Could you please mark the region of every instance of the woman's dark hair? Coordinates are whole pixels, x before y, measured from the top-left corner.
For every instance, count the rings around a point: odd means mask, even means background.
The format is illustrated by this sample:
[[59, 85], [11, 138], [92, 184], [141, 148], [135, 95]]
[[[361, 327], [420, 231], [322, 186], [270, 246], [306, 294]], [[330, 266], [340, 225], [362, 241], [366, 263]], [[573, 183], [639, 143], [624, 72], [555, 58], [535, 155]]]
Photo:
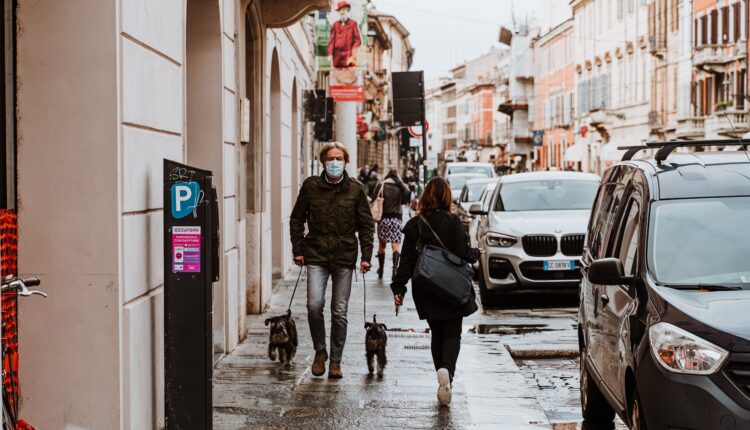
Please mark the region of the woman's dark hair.
[[452, 199], [452, 195], [450, 187], [446, 180], [441, 177], [436, 177], [429, 181], [419, 201], [419, 212], [424, 213], [439, 210], [450, 210]]
[[391, 169], [386, 176], [385, 179], [393, 179], [400, 182], [400, 179], [396, 170], [395, 169]]

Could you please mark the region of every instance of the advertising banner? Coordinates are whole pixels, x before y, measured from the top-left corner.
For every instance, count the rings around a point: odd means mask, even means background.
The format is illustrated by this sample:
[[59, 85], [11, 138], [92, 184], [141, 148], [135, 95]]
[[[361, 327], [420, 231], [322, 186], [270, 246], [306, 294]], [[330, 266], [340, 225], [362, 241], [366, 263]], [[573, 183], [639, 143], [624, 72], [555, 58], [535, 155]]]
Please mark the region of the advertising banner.
[[367, 49], [367, 1], [363, 0], [331, 1], [331, 12], [317, 12], [316, 25], [316, 50], [318, 70], [323, 71], [330, 71], [330, 92], [335, 101], [364, 101], [364, 71], [367, 65], [368, 54]]

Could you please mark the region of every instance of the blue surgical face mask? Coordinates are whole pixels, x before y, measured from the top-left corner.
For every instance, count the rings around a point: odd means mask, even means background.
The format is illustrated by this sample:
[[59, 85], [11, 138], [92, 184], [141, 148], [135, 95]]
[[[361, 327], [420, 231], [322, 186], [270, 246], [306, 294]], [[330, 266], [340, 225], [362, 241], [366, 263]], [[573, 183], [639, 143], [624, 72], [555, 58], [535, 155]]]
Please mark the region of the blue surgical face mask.
[[334, 160], [330, 160], [325, 165], [326, 173], [332, 178], [336, 178], [342, 175], [344, 170], [344, 161]]

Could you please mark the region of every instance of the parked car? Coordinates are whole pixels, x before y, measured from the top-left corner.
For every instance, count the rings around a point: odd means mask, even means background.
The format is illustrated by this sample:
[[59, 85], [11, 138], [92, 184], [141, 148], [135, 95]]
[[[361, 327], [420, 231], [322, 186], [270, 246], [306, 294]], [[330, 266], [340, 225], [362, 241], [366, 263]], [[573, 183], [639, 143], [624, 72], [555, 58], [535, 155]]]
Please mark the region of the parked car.
[[[478, 202], [481, 206], [483, 212], [488, 212], [491, 199], [499, 181], [499, 178], [491, 182], [486, 183], [479, 202]], [[479, 248], [477, 234], [479, 225], [487, 215], [473, 215], [470, 223], [468, 232], [472, 248]], [[478, 269], [479, 265], [478, 261], [475, 265], [475, 269]]]
[[617, 412], [632, 429], [750, 429], [750, 238], [750, 159], [745, 152], [700, 152], [667, 155], [675, 147], [689, 143], [676, 143], [659, 151], [655, 159], [623, 162], [605, 171], [589, 224], [582, 264], [583, 275], [579, 313], [580, 383], [583, 416], [592, 423], [610, 422]]
[[446, 162], [443, 176], [447, 178], [451, 175], [469, 173], [476, 173], [491, 178], [496, 176], [493, 165], [489, 163], [473, 162]]
[[459, 196], [455, 196], [455, 211], [468, 231], [469, 225], [474, 216], [469, 213], [470, 206], [474, 203], [480, 202], [487, 188], [488, 184], [495, 184], [498, 179], [496, 178], [492, 178], [480, 177], [482, 178], [471, 179], [467, 180]]
[[484, 175], [476, 173], [461, 173], [459, 174], [454, 174], [450, 175], [445, 178], [449, 184], [454, 198], [460, 196], [466, 182], [471, 179], [482, 178], [486, 177]]
[[508, 293], [520, 290], [526, 291], [555, 290], [561, 292], [577, 292], [580, 281], [580, 257], [582, 252], [586, 226], [599, 182], [598, 175], [574, 172], [533, 172], [501, 176], [488, 210], [475, 203], [469, 211], [475, 215], [487, 215], [478, 226], [478, 245], [485, 250], [480, 262], [479, 284], [482, 302], [486, 307], [499, 304]]

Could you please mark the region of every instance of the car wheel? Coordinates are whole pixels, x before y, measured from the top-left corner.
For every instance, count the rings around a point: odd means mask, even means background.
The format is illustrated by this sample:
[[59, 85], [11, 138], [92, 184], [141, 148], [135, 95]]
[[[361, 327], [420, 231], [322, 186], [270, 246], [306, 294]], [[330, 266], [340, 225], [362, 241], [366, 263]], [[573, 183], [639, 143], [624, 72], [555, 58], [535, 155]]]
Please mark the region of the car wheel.
[[591, 377], [584, 363], [587, 356], [587, 349], [582, 346], [580, 356], [580, 393], [582, 414], [585, 420], [595, 424], [604, 424], [611, 423], [614, 419], [615, 413]]
[[638, 393], [637, 387], [633, 387], [632, 400], [630, 407], [630, 415], [629, 420], [631, 424], [630, 427], [631, 430], [647, 430], [640, 399]]

